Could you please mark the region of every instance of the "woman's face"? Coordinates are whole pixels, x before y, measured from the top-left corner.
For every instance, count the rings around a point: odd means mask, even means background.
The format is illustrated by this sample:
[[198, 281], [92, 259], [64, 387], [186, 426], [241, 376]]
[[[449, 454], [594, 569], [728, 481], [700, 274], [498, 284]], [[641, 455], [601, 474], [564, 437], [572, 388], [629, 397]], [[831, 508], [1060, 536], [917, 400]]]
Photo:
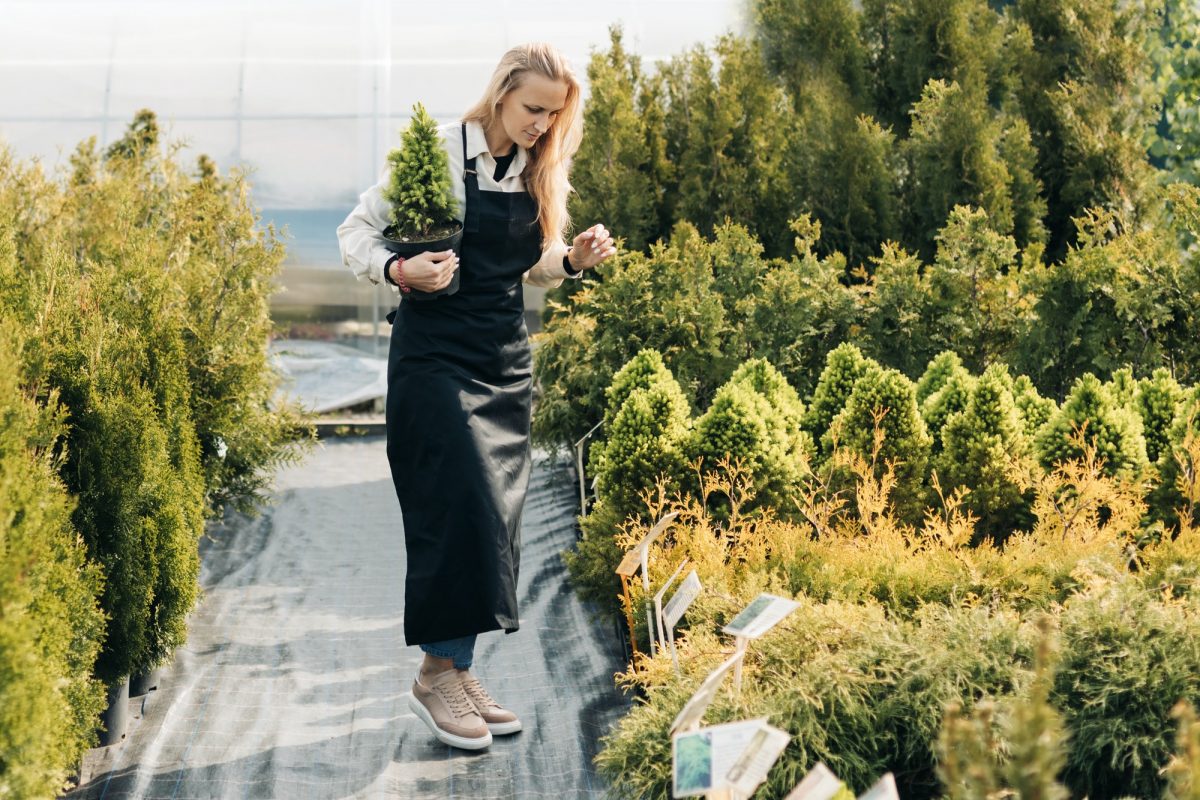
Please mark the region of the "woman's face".
[[500, 105], [499, 122], [507, 138], [522, 148], [529, 148], [552, 126], [567, 100], [568, 87], [565, 81], [550, 79], [535, 73], [527, 73], [519, 86], [505, 95]]

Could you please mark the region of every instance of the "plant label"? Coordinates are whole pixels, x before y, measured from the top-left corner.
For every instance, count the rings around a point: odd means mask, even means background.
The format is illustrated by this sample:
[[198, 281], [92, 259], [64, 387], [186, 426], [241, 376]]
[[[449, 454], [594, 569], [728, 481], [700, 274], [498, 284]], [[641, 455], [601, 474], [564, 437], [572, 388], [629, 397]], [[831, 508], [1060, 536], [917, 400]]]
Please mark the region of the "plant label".
[[794, 610], [799, 607], [799, 603], [793, 600], [764, 593], [756, 598], [723, 629], [726, 633], [745, 639], [758, 639]]
[[893, 774], [889, 772], [883, 775], [872, 787], [859, 797], [859, 800], [899, 800], [899, 797]]
[[667, 629], [673, 629], [693, 602], [698, 596], [702, 588], [697, 572], [693, 569], [684, 579], [675, 593], [670, 599], [663, 611], [663, 620]]
[[675, 735], [672, 740], [673, 774], [672, 797], [704, 796], [714, 792], [727, 790], [731, 785], [728, 776], [743, 754], [763, 728], [768, 728], [765, 718], [724, 724]]
[[821, 762], [818, 762], [787, 796], [784, 800], [830, 800], [842, 788], [843, 784], [829, 768]]
[[764, 723], [755, 734], [727, 775], [728, 783], [743, 797], [751, 797], [760, 784], [765, 780], [772, 766], [785, 749], [791, 737], [785, 732]]
[[713, 670], [705, 679], [692, 697], [684, 706], [675, 719], [670, 729], [672, 734], [678, 731], [685, 731], [698, 726], [707, 707], [715, 697], [722, 681], [727, 673], [740, 663], [745, 654], [744, 650], [733, 653], [731, 657]]

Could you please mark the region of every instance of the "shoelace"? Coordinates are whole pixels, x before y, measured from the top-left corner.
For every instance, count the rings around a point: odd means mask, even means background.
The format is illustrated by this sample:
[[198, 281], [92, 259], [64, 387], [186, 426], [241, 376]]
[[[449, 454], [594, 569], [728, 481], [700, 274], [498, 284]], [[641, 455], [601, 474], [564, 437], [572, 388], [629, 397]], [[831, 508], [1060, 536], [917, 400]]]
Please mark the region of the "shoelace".
[[456, 717], [463, 717], [477, 712], [461, 682], [455, 682], [451, 684], [443, 684], [433, 688], [444, 701]]
[[489, 694], [474, 676], [469, 674], [462, 679], [461, 684], [470, 698], [481, 710], [490, 707], [499, 707], [499, 705]]

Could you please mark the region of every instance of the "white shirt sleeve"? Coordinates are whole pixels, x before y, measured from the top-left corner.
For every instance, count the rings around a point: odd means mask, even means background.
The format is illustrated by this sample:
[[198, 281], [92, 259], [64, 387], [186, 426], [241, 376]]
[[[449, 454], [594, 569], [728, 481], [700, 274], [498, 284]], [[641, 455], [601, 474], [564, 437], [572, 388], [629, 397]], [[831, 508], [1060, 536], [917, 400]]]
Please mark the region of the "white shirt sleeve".
[[568, 246], [561, 239], [557, 239], [544, 250], [538, 262], [523, 274], [523, 282], [535, 286], [549, 288], [559, 287], [564, 278], [577, 278], [582, 276], [583, 272], [573, 276], [567, 273], [563, 265], [563, 257], [567, 254]]
[[[361, 194], [357, 206], [338, 227], [337, 232], [343, 263], [351, 269], [359, 280], [365, 279], [374, 284], [384, 283], [384, 267], [393, 254], [387, 249], [381, 232], [390, 225], [390, 209], [381, 195], [390, 177], [386, 168], [378, 182]], [[387, 284], [395, 292], [399, 291], [393, 286]]]

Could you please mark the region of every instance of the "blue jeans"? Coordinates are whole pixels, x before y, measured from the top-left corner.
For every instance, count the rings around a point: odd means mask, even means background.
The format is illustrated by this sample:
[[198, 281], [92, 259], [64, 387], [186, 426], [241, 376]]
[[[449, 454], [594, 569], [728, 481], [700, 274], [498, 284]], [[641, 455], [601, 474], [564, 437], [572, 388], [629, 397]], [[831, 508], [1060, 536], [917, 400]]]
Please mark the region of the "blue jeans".
[[471, 667], [473, 660], [474, 647], [476, 642], [476, 635], [470, 635], [465, 637], [442, 641], [427, 643], [419, 645], [420, 649], [431, 656], [452, 660], [454, 668], [461, 669], [467, 669]]

